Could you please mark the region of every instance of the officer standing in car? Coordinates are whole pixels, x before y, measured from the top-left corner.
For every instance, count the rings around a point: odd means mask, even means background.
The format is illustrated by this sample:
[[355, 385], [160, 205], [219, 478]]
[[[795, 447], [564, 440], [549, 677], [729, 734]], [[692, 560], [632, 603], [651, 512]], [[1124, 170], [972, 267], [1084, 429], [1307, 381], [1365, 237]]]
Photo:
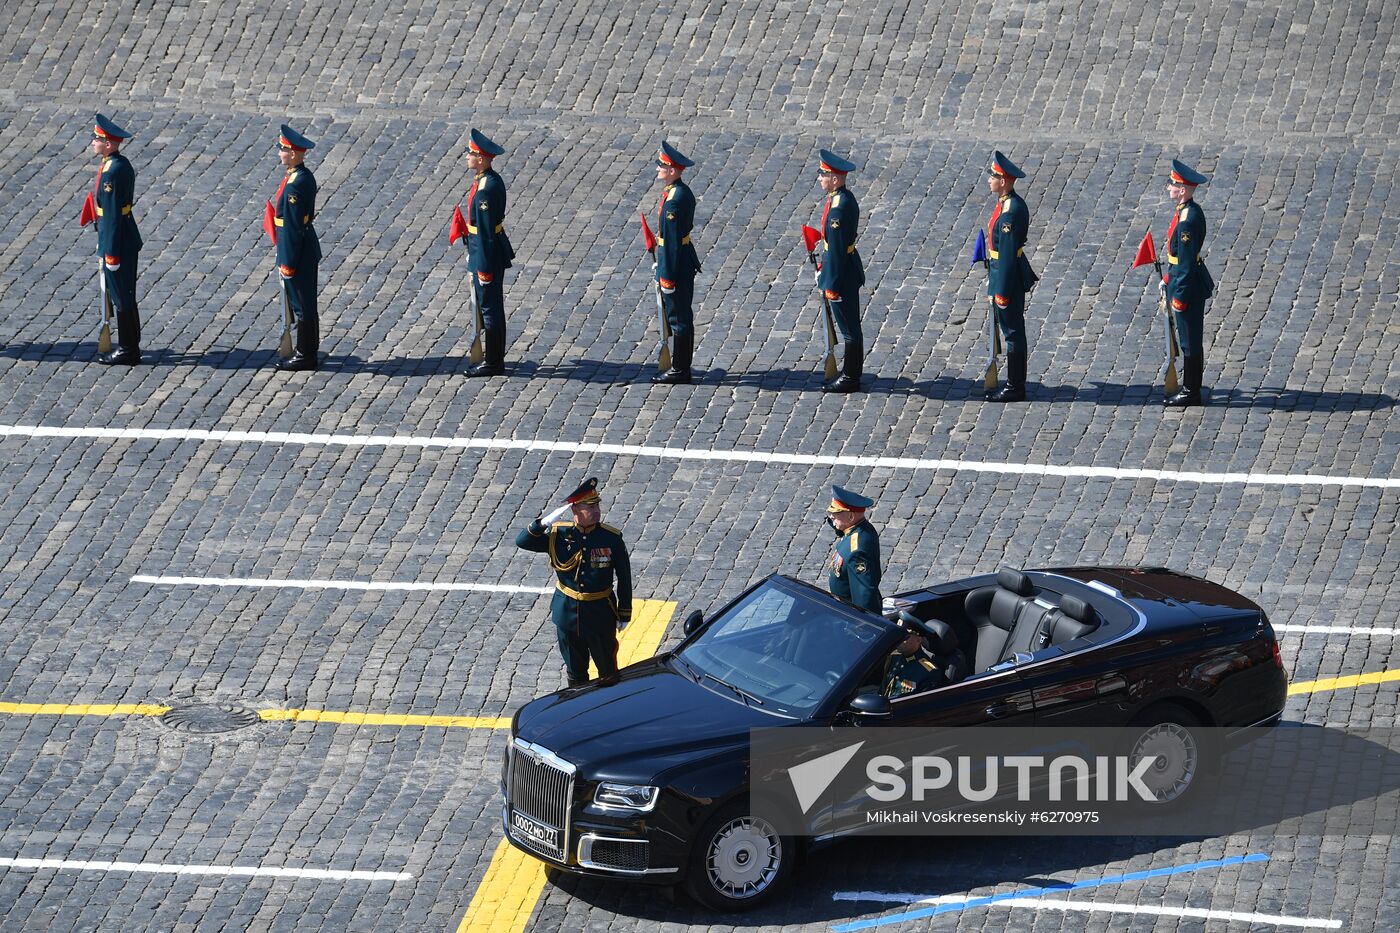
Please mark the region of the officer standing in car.
[[874, 505], [874, 500], [837, 486], [832, 485], [832, 502], [828, 507], [828, 521], [837, 534], [837, 540], [829, 561], [828, 587], [832, 594], [874, 613], [882, 611], [882, 597], [879, 588], [881, 576], [879, 537], [875, 529], [865, 518], [866, 511]]
[[[601, 523], [601, 508], [597, 477], [586, 480], [567, 497], [565, 506], [535, 520], [516, 536], [519, 549], [548, 554], [556, 579], [551, 609], [559, 647], [566, 669], [568, 686], [577, 686], [587, 682], [590, 658], [604, 683], [617, 681], [617, 635], [630, 621], [632, 613], [632, 585], [628, 553], [620, 529]], [[572, 511], [574, 521], [553, 521], [565, 510]]]

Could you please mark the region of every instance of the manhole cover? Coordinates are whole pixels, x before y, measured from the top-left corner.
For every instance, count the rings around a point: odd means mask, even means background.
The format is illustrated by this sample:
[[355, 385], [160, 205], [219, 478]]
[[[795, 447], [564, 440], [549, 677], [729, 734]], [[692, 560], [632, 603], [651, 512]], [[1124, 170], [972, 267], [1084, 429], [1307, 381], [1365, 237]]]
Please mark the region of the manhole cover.
[[261, 720], [257, 711], [233, 704], [196, 704], [175, 705], [159, 717], [159, 722], [166, 727], [175, 731], [196, 734], [212, 734], [232, 732], [258, 724]]

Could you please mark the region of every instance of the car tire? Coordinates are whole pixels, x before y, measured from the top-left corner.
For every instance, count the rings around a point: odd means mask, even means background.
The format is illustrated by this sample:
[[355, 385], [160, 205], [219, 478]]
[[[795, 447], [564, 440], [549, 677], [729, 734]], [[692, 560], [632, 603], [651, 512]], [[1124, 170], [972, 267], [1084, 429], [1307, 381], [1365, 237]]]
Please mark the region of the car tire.
[[1158, 757], [1158, 762], [1143, 775], [1142, 781], [1157, 797], [1157, 802], [1144, 805], [1150, 808], [1176, 808], [1198, 794], [1215, 760], [1200, 718], [1184, 707], [1170, 702], [1151, 707], [1132, 721], [1126, 754], [1131, 769], [1143, 755]]
[[745, 801], [737, 801], [722, 808], [705, 822], [693, 846], [685, 886], [688, 894], [701, 905], [719, 911], [734, 912], [752, 909], [770, 898], [791, 873], [797, 854], [794, 838], [780, 835], [769, 820], [750, 813]]

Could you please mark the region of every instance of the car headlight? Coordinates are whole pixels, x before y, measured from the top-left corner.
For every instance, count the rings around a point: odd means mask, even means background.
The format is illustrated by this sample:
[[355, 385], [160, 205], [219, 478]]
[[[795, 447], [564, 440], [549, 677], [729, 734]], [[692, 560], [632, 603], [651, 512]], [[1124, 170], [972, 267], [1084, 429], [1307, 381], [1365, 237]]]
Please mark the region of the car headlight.
[[654, 786], [603, 782], [596, 787], [593, 799], [595, 806], [639, 812], [648, 812], [653, 809], [659, 796], [659, 788]]

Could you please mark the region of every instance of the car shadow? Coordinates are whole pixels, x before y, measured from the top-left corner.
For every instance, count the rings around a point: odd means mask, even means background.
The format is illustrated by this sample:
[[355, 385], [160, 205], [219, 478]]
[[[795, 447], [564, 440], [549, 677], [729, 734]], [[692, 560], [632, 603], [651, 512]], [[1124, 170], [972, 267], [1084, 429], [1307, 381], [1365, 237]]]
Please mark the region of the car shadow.
[[[757, 910], [721, 915], [696, 903], [677, 888], [658, 898], [656, 887], [604, 881], [548, 872], [549, 883], [561, 892], [611, 913], [650, 921], [708, 926], [718, 922], [737, 928], [768, 927], [840, 923], [923, 906], [915, 903], [917, 898], [956, 895], [1008, 884], [1016, 888], [1069, 887], [1069, 883], [1054, 876], [1171, 851], [1207, 837], [912, 837], [850, 838], [808, 855], [783, 891]], [[562, 905], [550, 905], [547, 898], [540, 908], [540, 921], [547, 921], [552, 909], [563, 919]], [[907, 900], [876, 898], [875, 894], [910, 896]]]

